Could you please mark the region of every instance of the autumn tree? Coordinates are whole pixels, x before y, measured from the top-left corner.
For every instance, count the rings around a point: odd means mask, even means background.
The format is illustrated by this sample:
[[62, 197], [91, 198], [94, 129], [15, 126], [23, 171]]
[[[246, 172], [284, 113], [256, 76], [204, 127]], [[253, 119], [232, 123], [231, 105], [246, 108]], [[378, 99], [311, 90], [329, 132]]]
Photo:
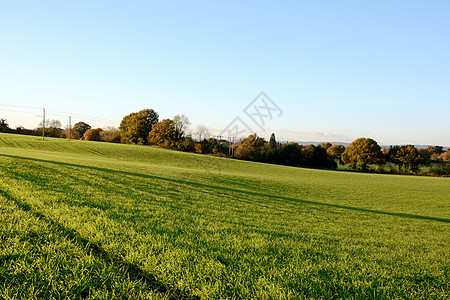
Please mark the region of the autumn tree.
[[77, 122], [73, 127], [71, 130], [71, 137], [75, 139], [79, 139], [83, 137], [85, 132], [89, 129], [91, 129], [91, 126], [88, 124], [84, 122]]
[[149, 143], [152, 144], [162, 146], [168, 148], [173, 148], [175, 143], [174, 121], [169, 119], [165, 119], [153, 125], [152, 129], [149, 134], [148, 139]]
[[255, 134], [252, 134], [247, 137], [248, 138], [242, 139], [238, 142], [238, 146], [236, 149], [235, 156], [242, 159], [252, 160], [257, 161], [261, 160], [264, 156], [265, 152], [265, 146], [266, 142], [264, 138], [259, 137]]
[[440, 155], [440, 159], [441, 159], [448, 164], [450, 164], [450, 150], [446, 150], [448, 151], [444, 152]]
[[158, 122], [159, 115], [154, 110], [150, 109], [145, 109], [136, 113], [132, 113], [124, 117], [119, 127], [121, 135], [126, 143], [137, 144], [147, 144], [149, 135], [151, 131], [153, 126]]
[[345, 150], [345, 147], [342, 145], [333, 145], [328, 148], [327, 149], [327, 154], [332, 157], [337, 158], [339, 158]]
[[85, 132], [83, 136], [84, 140], [91, 141], [101, 141], [101, 134], [103, 130], [101, 128], [98, 128], [94, 129], [89, 129]]
[[353, 168], [359, 167], [364, 170], [366, 170], [369, 164], [375, 164], [379, 163], [382, 157], [381, 149], [377, 142], [370, 138], [358, 138], [349, 145], [343, 153], [341, 157], [342, 161]]
[[194, 141], [191, 136], [186, 136], [181, 140], [177, 142], [177, 150], [182, 151], [193, 152], [195, 149], [195, 145], [196, 145]]

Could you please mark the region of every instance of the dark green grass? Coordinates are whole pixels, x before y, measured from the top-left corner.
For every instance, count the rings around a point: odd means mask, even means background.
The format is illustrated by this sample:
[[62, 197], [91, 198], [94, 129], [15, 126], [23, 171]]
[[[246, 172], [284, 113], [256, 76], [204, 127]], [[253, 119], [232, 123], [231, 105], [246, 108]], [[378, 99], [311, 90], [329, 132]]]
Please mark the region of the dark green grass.
[[36, 138], [0, 134], [0, 189], [14, 200], [29, 206], [32, 212], [41, 214], [53, 222], [76, 233], [81, 239], [98, 246], [116, 262], [124, 263], [144, 274], [150, 274], [173, 294], [196, 296], [207, 298], [424, 298], [449, 298], [449, 229], [450, 181], [446, 178], [436, 178], [323, 171], [268, 165], [195, 155], [148, 147], [50, 139], [44, 142]]
[[118, 266], [110, 261], [98, 257], [88, 245], [81, 244], [55, 226], [18, 206], [16, 202], [7, 198], [3, 193], [0, 197], [0, 252], [0, 299], [50, 299], [77, 298], [100, 299], [121, 299], [126, 298], [157, 299], [168, 297], [151, 286], [147, 285], [144, 279], [130, 278], [130, 273], [127, 268]]

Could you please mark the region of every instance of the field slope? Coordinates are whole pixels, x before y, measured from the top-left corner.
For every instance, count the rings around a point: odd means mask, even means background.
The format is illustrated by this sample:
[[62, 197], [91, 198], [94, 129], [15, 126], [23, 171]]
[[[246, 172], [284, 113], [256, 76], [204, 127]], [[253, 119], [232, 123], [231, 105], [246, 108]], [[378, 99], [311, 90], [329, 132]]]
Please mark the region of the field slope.
[[36, 137], [0, 134], [0, 298], [62, 298], [260, 298], [265, 299], [320, 298], [376, 298], [449, 299], [450, 243], [450, 179], [316, 170], [270, 165], [177, 152], [151, 147], [56, 139], [42, 140]]

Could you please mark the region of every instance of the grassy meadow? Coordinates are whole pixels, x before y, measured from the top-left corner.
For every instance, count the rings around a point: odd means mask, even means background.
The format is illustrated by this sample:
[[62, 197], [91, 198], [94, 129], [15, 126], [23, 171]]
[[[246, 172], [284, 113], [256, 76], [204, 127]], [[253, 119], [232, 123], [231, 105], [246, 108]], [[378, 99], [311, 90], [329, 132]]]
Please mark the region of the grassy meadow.
[[450, 178], [388, 175], [306, 169], [226, 159], [172, 151], [153, 147], [55, 139], [42, 140], [38, 137], [0, 134], [0, 298], [114, 298], [153, 299], [166, 298], [207, 299], [228, 298], [289, 299], [328, 298], [389, 299], [395, 298], [418, 299], [448, 299], [450, 294]]

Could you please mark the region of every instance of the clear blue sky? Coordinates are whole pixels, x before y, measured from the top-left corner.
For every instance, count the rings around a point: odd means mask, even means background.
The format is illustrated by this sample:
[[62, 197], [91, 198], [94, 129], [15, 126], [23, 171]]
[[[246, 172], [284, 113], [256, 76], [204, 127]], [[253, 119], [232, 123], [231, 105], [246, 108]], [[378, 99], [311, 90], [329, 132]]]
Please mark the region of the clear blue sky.
[[[248, 125], [264, 137], [274, 131], [280, 139], [310, 141], [351, 141], [359, 137], [372, 137], [381, 144], [431, 144], [450, 145], [450, 1], [158, 1], [36, 1], [0, 0], [0, 117], [6, 118], [11, 126], [35, 127], [39, 121], [40, 110], [28, 107], [47, 108], [50, 118], [59, 119], [67, 125], [67, 113], [90, 116], [86, 121], [94, 126], [118, 125], [113, 122], [92, 120], [96, 118], [120, 122], [124, 115], [145, 108], [154, 108], [164, 119], [182, 113], [190, 118], [194, 129], [199, 124], [205, 124], [216, 135], [238, 116], [250, 125], [243, 110], [263, 90], [284, 113], [264, 123], [264, 131]], [[84, 119], [74, 116], [74, 121]]]

